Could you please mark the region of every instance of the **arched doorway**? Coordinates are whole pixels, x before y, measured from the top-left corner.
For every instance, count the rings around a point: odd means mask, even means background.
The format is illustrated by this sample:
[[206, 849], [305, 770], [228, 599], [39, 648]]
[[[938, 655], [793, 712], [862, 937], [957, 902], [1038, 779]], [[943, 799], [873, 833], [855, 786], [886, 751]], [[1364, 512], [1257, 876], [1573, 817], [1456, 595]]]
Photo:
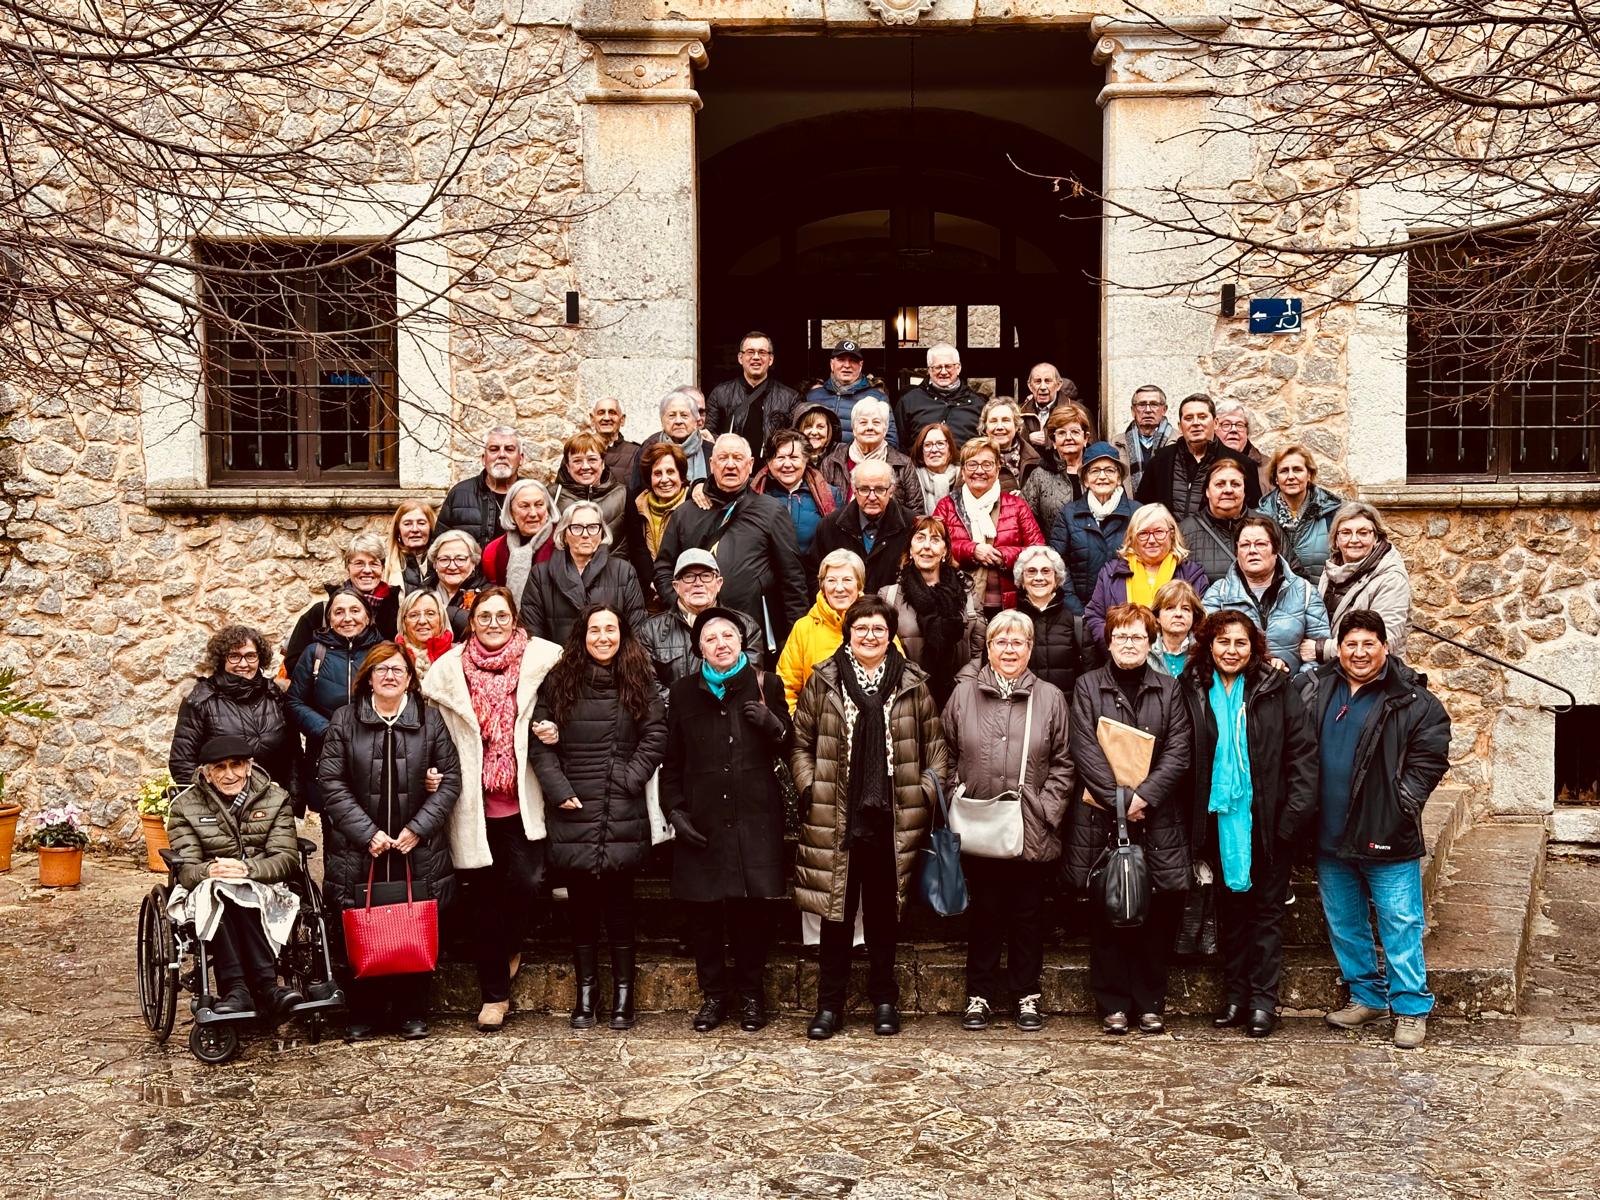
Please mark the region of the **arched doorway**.
[[[1057, 111], [1047, 119], [1018, 104], [1012, 72], [1060, 71], [1066, 49], [1086, 59], [1077, 37], [1034, 29], [1027, 40], [1005, 33], [853, 39], [735, 38], [718, 41], [698, 82], [706, 104], [701, 133], [701, 363], [708, 384], [732, 375], [741, 334], [760, 327], [778, 343], [778, 375], [795, 383], [826, 376], [828, 349], [843, 335], [862, 344], [869, 370], [895, 394], [919, 379], [928, 345], [947, 340], [961, 349], [965, 375], [984, 391], [1015, 392], [1033, 361], [1053, 360], [1087, 398], [1097, 395], [1099, 225], [1091, 202], [1066, 198], [1032, 173], [1073, 174], [1098, 184], [1098, 116], [1092, 104], [1092, 70], [1083, 86], [1044, 87], [1032, 99], [1058, 97]], [[960, 88], [934, 88], [926, 80], [953, 77]], [[1071, 129], [1071, 142], [1039, 127]]]

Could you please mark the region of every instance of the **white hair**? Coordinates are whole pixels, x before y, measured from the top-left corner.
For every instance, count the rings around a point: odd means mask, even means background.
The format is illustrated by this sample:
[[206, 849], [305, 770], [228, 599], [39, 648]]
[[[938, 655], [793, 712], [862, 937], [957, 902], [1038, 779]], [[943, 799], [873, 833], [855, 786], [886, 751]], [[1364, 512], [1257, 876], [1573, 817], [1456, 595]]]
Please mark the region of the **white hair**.
[[747, 439], [737, 434], [725, 433], [717, 437], [713, 445], [713, 454], [726, 445], [738, 450], [746, 458], [753, 458], [753, 454]]
[[866, 571], [864, 562], [860, 556], [853, 551], [846, 548], [838, 548], [825, 555], [818, 564], [817, 579], [820, 584], [830, 570], [841, 567], [849, 569], [853, 574], [860, 589], [865, 589]]
[[490, 440], [498, 436], [510, 436], [518, 439], [519, 451], [521, 447], [521, 440], [519, 431], [513, 426], [506, 424], [499, 424], [486, 431], [484, 443], [486, 450]]
[[668, 407], [674, 400], [683, 399], [690, 407], [692, 414], [695, 409], [694, 396], [694, 390], [686, 387], [681, 387], [668, 392], [660, 401], [658, 407], [660, 416], [664, 417]]
[[426, 561], [429, 570], [433, 570], [436, 559], [441, 548], [447, 543], [453, 540], [462, 542], [467, 548], [475, 568], [481, 561], [481, 550], [475, 538], [463, 530], [451, 529], [440, 533], [435, 537], [427, 552]]
[[599, 505], [592, 501], [580, 500], [568, 506], [561, 514], [553, 535], [558, 545], [565, 547], [568, 528], [575, 522], [576, 515], [582, 510], [594, 513], [594, 522], [601, 526], [601, 545], [611, 546], [613, 540], [611, 530]]
[[354, 536], [344, 554], [343, 561], [347, 564], [352, 557], [358, 554], [365, 554], [381, 562], [386, 558], [387, 548], [383, 537], [374, 533], [363, 532]]
[[1217, 401], [1215, 407], [1215, 416], [1219, 418], [1226, 413], [1237, 413], [1244, 417], [1248, 426], [1250, 419], [1250, 415], [1244, 403], [1236, 398], [1225, 398]]
[[859, 400], [852, 406], [851, 413], [852, 423], [860, 420], [861, 415], [865, 412], [875, 412], [886, 422], [890, 419], [891, 413], [890, 406], [883, 400], [869, 396]]
[[1062, 556], [1052, 547], [1041, 545], [1031, 545], [1020, 551], [1014, 565], [1013, 573], [1014, 581], [1021, 587], [1026, 569], [1038, 558], [1043, 557], [1048, 562], [1056, 576], [1058, 587], [1064, 586], [1068, 578], [1068, 572]]
[[930, 368], [934, 365], [935, 356], [952, 358], [958, 365], [960, 361], [960, 354], [956, 347], [946, 342], [939, 342], [928, 348], [926, 359], [927, 363]]

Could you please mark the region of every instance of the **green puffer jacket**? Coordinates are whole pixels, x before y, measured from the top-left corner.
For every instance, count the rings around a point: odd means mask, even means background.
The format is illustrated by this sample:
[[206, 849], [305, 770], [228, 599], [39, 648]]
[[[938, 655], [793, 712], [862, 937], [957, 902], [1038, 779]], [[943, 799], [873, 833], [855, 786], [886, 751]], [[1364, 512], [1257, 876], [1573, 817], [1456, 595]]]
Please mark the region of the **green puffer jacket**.
[[205, 878], [209, 862], [219, 858], [238, 858], [247, 862], [250, 879], [265, 883], [283, 882], [294, 874], [299, 864], [296, 827], [289, 795], [258, 766], [251, 769], [236, 816], [235, 804], [221, 795], [210, 782], [200, 777], [174, 799], [166, 824], [172, 848], [179, 862], [178, 883], [191, 890]]

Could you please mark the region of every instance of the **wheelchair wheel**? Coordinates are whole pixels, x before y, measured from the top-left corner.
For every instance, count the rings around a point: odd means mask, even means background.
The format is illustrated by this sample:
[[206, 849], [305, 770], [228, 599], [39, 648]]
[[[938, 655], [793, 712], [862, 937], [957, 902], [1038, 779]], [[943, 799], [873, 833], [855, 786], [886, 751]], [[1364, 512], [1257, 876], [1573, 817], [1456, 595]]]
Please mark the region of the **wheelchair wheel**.
[[239, 1036], [232, 1024], [214, 1025], [196, 1024], [191, 1030], [188, 1047], [197, 1059], [209, 1065], [217, 1065], [228, 1062], [239, 1050]]
[[156, 886], [143, 900], [140, 911], [137, 944], [137, 970], [140, 1005], [144, 1021], [160, 1042], [167, 1040], [173, 1028], [179, 990], [177, 952], [171, 921], [166, 911], [167, 894], [164, 887]]

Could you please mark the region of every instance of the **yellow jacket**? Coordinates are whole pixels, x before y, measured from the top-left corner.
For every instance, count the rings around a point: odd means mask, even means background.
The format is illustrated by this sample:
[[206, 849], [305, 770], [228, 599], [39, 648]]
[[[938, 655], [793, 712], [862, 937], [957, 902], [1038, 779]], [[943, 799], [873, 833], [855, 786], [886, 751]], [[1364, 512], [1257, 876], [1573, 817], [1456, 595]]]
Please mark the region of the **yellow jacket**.
[[783, 682], [788, 706], [793, 713], [799, 695], [816, 665], [831, 656], [842, 643], [842, 614], [832, 608], [819, 590], [812, 608], [795, 623], [779, 657], [776, 670]]

